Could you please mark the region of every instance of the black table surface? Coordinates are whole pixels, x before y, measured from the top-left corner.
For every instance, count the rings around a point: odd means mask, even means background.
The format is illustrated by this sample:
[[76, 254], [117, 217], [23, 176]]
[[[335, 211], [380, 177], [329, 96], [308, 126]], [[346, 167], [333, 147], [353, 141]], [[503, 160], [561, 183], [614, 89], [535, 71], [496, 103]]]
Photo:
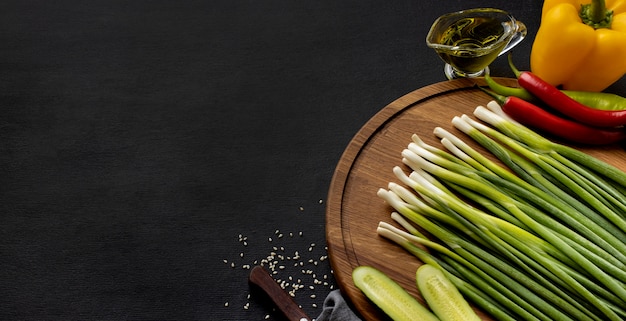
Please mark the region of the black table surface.
[[[319, 315], [325, 297], [336, 285], [325, 247], [325, 204], [333, 170], [354, 134], [379, 110], [397, 98], [416, 89], [445, 80], [440, 59], [424, 44], [429, 25], [442, 13], [476, 7], [498, 7], [509, 11], [528, 26], [528, 38], [512, 51], [520, 69], [529, 69], [528, 56], [539, 22], [542, 1], [449, 0], [423, 1], [222, 1], [51, 1], [11, 0], [0, 3], [0, 218], [0, 320], [282, 320], [269, 301], [246, 281], [251, 265], [264, 264], [312, 317]], [[505, 58], [500, 58], [490, 67], [494, 76], [512, 77]], [[609, 89], [626, 94], [623, 80]]]

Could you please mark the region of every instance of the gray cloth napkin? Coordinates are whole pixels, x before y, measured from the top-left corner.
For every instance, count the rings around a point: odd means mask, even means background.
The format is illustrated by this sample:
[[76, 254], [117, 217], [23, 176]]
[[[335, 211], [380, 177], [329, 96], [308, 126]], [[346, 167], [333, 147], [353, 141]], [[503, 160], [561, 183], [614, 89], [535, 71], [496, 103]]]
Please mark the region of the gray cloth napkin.
[[328, 295], [325, 300], [323, 305], [323, 309], [321, 313], [315, 321], [360, 321], [360, 319], [350, 308], [347, 303], [342, 296], [339, 290], [332, 290]]

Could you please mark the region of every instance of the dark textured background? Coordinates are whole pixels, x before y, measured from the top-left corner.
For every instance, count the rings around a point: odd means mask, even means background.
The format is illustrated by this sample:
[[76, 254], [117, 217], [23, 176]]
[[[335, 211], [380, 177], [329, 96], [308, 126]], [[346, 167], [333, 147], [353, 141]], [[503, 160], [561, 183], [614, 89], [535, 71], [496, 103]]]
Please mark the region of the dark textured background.
[[[530, 47], [539, 22], [541, 1], [291, 1], [277, 0], [255, 1], [2, 1], [0, 7], [0, 320], [244, 320], [279, 319], [272, 306], [248, 285], [246, 264], [253, 264], [277, 251], [276, 259], [286, 266], [275, 278], [304, 284], [295, 297], [312, 317], [319, 313], [325, 295], [335, 286], [325, 254], [325, 200], [334, 167], [353, 135], [381, 108], [407, 92], [444, 80], [441, 62], [424, 42], [429, 25], [441, 14], [471, 7], [492, 6], [508, 10], [529, 26], [529, 37], [513, 52], [519, 67], [527, 70]], [[491, 67], [495, 76], [512, 76], [503, 58]]]

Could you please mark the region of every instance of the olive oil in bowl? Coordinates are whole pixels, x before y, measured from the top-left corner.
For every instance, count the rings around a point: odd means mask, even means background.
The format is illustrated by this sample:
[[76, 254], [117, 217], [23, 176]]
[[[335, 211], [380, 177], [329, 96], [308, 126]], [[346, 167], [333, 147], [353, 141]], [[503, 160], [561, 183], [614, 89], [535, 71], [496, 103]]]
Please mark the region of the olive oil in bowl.
[[462, 11], [445, 15], [435, 21], [427, 37], [427, 45], [435, 50], [446, 64], [446, 74], [448, 78], [465, 77], [473, 77], [482, 75], [487, 67], [500, 55], [510, 49], [526, 36], [526, 27], [504, 11], [497, 9], [486, 9], [482, 8]]

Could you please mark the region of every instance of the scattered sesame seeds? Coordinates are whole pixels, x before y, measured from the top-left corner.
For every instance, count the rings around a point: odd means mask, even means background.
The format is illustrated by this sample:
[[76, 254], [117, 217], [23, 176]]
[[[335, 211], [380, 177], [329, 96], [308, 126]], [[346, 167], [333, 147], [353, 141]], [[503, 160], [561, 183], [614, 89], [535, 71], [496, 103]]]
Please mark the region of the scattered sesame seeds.
[[[318, 263], [328, 261], [327, 253], [318, 254], [319, 249], [315, 242], [309, 242], [309, 246], [294, 250], [289, 248], [293, 243], [282, 239], [297, 237], [304, 238], [304, 231], [298, 231], [284, 232], [276, 228], [267, 239], [270, 246], [269, 254], [265, 257], [252, 260], [248, 248], [253, 247], [257, 253], [258, 245], [252, 243], [250, 239], [242, 233], [238, 235], [238, 242], [246, 250], [238, 252], [240, 261], [228, 259], [221, 260], [232, 268], [239, 267], [244, 270], [248, 270], [257, 264], [266, 267], [274, 279], [285, 292], [298, 301], [297, 296], [302, 296], [301, 303], [315, 308], [322, 303], [323, 297], [319, 291], [332, 291], [334, 287], [328, 275], [319, 273]], [[243, 306], [243, 310], [253, 310], [251, 295], [247, 293], [247, 297], [241, 304], [232, 300], [224, 303], [224, 307], [235, 306]], [[272, 319], [272, 313], [263, 315], [265, 320]], [[324, 245], [324, 253], [329, 249]], [[305, 211], [302, 205], [299, 210]], [[324, 203], [321, 198], [318, 203]], [[298, 244], [303, 244], [303, 238]], [[297, 271], [300, 271], [300, 278]]]

